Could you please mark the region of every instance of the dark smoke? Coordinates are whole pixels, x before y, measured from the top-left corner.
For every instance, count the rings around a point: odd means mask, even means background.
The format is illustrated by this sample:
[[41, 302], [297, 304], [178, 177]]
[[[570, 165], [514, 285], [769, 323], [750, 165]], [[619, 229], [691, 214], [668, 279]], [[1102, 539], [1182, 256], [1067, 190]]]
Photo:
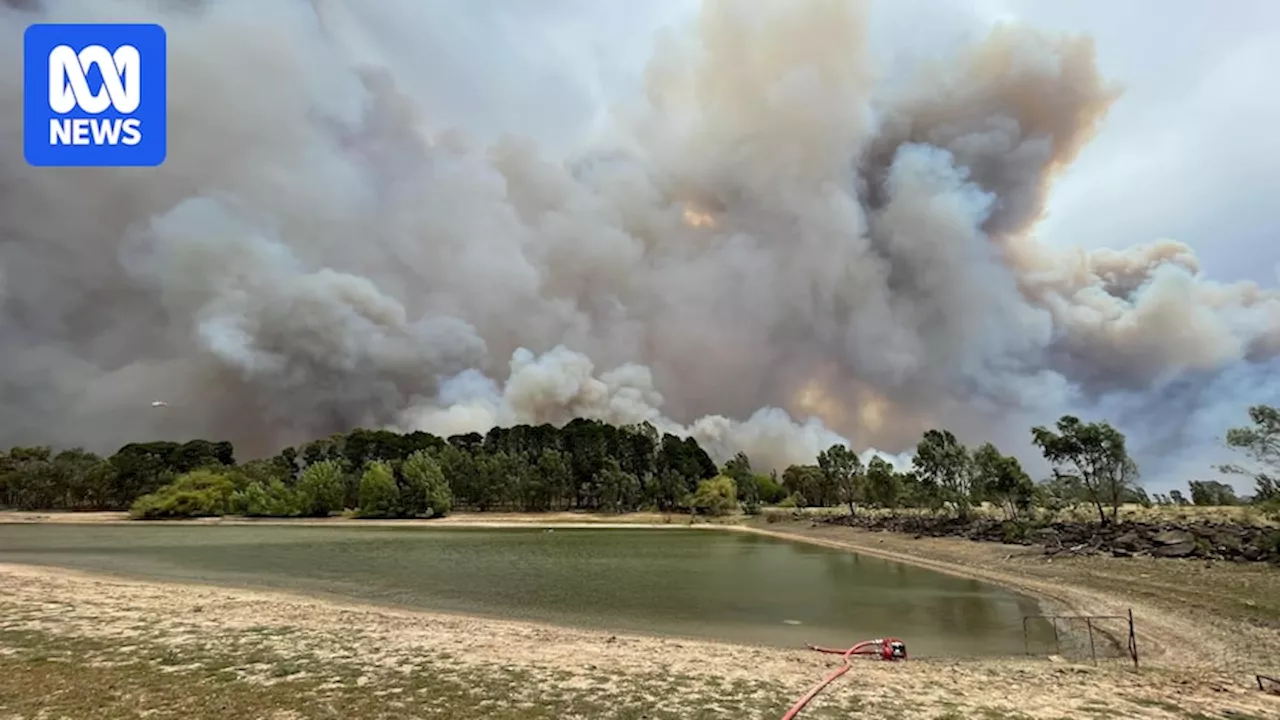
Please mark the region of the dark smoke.
[[[1248, 283], [1222, 284], [1202, 277], [1192, 248], [1171, 240], [1093, 252], [1047, 248], [1033, 237], [1053, 181], [1099, 129], [1119, 90], [1099, 75], [1091, 41], [1002, 25], [980, 43], [901, 82], [881, 82], [867, 53], [866, 8], [838, 0], [779, 3], [707, 0], [695, 25], [659, 44], [645, 72], [643, 95], [588, 152], [556, 158], [524, 138], [474, 145], [396, 84], [408, 69], [386, 66], [355, 4], [233, 0], [175, 5], [137, 1], [70, 0], [0, 5], [6, 61], [18, 67], [21, 31], [31, 20], [153, 20], [169, 30], [170, 145], [167, 163], [156, 169], [33, 170], [20, 157], [20, 112], [0, 114], [0, 444], [47, 442], [109, 450], [132, 439], [200, 436], [233, 440], [244, 456], [364, 424], [448, 433], [516, 422], [561, 422], [580, 415], [692, 433], [720, 458], [744, 448], [761, 467], [808, 460], [833, 441], [900, 454], [929, 426], [952, 426], [968, 441], [994, 439], [1025, 453], [1028, 426], [1069, 410], [1108, 415], [1132, 436], [1147, 474], [1207, 466], [1205, 428], [1239, 420], [1280, 353], [1280, 294]], [[4, 108], [20, 108], [21, 82], [12, 73], [0, 88]]]

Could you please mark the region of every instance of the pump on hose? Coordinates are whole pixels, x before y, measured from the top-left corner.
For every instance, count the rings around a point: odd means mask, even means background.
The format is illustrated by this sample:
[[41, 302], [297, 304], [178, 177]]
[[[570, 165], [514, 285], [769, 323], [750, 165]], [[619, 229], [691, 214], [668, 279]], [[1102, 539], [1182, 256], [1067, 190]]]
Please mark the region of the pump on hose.
[[855, 656], [864, 656], [877, 657], [884, 661], [905, 661], [908, 656], [905, 643], [897, 638], [881, 638], [859, 642], [848, 649], [839, 649], [808, 645], [809, 649], [824, 653], [841, 655], [844, 663], [831, 673], [795, 703], [781, 720], [793, 720], [808, 703], [829, 684], [851, 668], [851, 659]]
[[885, 638], [880, 640], [880, 651], [881, 659], [887, 661], [907, 660], [907, 652], [905, 644], [902, 640], [895, 638]]

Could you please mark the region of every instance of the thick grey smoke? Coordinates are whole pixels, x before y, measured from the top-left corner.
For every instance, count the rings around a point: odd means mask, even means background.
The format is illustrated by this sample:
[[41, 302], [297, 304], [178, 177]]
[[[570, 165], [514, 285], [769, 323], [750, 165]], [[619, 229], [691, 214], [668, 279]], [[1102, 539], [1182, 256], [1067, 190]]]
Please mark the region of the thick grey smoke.
[[[1170, 240], [1095, 252], [1045, 247], [1033, 236], [1053, 181], [1095, 133], [1119, 91], [1098, 74], [1090, 41], [1005, 25], [959, 55], [887, 83], [867, 53], [867, 10], [860, 3], [830, 0], [785, 3], [706, 0], [696, 23], [657, 42], [639, 96], [572, 157], [556, 157], [526, 137], [477, 145], [402, 86], [415, 69], [392, 64], [356, 3], [230, 0], [165, 4], [137, 1], [64, 0], [0, 7], [5, 60], [17, 68], [21, 31], [32, 20], [153, 20], [169, 30], [169, 160], [158, 169], [32, 169], [20, 157], [20, 112], [0, 113], [0, 444], [47, 442], [106, 450], [138, 438], [225, 437], [249, 455], [363, 424], [451, 432], [590, 417], [692, 434], [720, 459], [742, 448], [762, 467], [808, 460], [833, 441], [899, 454], [929, 426], [951, 426], [969, 441], [994, 439], [1022, 453], [1029, 425], [1068, 410], [1113, 416], [1148, 459], [1208, 464], [1195, 444], [1257, 397], [1239, 391], [1275, 368], [1280, 346], [1280, 293], [1247, 283], [1221, 284], [1201, 276], [1192, 248]], [[0, 106], [20, 108], [20, 80], [0, 81]], [[158, 396], [171, 405], [157, 413], [147, 403]]]

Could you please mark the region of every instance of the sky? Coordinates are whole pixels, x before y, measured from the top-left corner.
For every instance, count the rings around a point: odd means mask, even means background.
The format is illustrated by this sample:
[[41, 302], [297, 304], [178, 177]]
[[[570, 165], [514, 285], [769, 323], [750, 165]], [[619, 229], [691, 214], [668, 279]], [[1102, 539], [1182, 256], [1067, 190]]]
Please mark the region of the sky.
[[[1042, 478], [1026, 429], [1069, 411], [1119, 424], [1155, 491], [1182, 485], [1226, 457], [1216, 440], [1254, 402], [1280, 402], [1280, 250], [1273, 241], [1280, 218], [1280, 101], [1268, 76], [1280, 63], [1280, 3], [900, 0], [872, 4], [865, 15], [843, 0], [501, 0], [255, 1], [0, 2], [0, 49], [12, 63], [29, 21], [156, 20], [170, 32], [170, 153], [164, 167], [146, 171], [33, 170], [20, 159], [20, 81], [0, 81], [0, 174], [0, 445], [49, 441], [107, 451], [141, 437], [220, 437], [253, 455], [361, 424], [445, 433], [584, 416], [622, 423], [645, 420], [699, 439], [718, 459], [744, 448], [765, 467], [807, 461], [833, 441], [903, 460], [924, 426], [953, 426], [968, 444], [993, 440]], [[160, 397], [172, 412], [138, 412]]]
[[[1196, 247], [1208, 273], [1221, 278], [1275, 283], [1280, 259], [1280, 208], [1272, 200], [1280, 190], [1280, 124], [1280, 93], [1275, 90], [1274, 68], [1280, 67], [1280, 5], [1262, 0], [1216, 3], [1199, 0], [1159, 0], [1043, 2], [1035, 0], [899, 0], [875, 4], [873, 41], [887, 70], [905, 58], [938, 56], [983, 34], [991, 23], [1019, 20], [1046, 30], [1086, 34], [1095, 39], [1102, 74], [1125, 87], [1098, 135], [1055, 186], [1039, 233], [1046, 241], [1092, 248], [1121, 246], [1161, 238], [1175, 238]], [[475, 131], [534, 133], [551, 145], [569, 147], [599, 125], [609, 106], [633, 96], [654, 41], [663, 31], [697, 15], [697, 1], [553, 0], [545, 2], [494, 0], [476, 5], [444, 0], [384, 0], [363, 11], [388, 38], [428, 32], [422, 43], [393, 42], [412, 71], [408, 85], [430, 100], [443, 125], [457, 119]], [[424, 17], [422, 25], [395, 24], [401, 4]]]
[[[1280, 4], [1259, 0], [1219, 3], [1196, 0], [1158, 0], [1043, 2], [1035, 0], [898, 0], [873, 4], [871, 43], [881, 71], [888, 75], [980, 39], [994, 23], [1021, 22], [1047, 31], [1084, 34], [1094, 39], [1101, 74], [1124, 88], [1095, 137], [1054, 184], [1045, 213], [1033, 232], [1042, 242], [1065, 248], [1119, 248], [1169, 238], [1194, 247], [1203, 273], [1225, 282], [1246, 280], [1271, 288], [1280, 276], [1280, 132], [1280, 92], [1276, 91], [1274, 68], [1280, 67]], [[464, 9], [449, 0], [406, 1], [433, 18], [435, 44], [423, 43], [406, 62], [421, 69], [411, 83], [446, 118], [489, 133], [536, 131], [547, 145], [570, 151], [580, 139], [606, 128], [609, 110], [636, 94], [655, 40], [698, 15], [696, 0], [508, 2], [494, 1]], [[1174, 464], [1146, 482], [1159, 489], [1181, 486], [1184, 476], [1212, 476], [1201, 454]], [[1188, 416], [1152, 423], [1221, 438], [1225, 416]], [[1229, 452], [1212, 451], [1215, 462], [1234, 458]], [[1247, 492], [1248, 480], [1226, 477]]]

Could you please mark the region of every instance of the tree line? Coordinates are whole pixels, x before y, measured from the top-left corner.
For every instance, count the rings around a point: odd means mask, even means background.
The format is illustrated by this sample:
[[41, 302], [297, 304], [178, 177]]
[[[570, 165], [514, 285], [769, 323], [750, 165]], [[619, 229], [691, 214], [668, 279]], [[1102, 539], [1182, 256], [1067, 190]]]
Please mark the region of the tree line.
[[1051, 468], [1051, 476], [1035, 483], [1015, 459], [989, 443], [968, 449], [949, 430], [929, 429], [918, 442], [911, 468], [898, 469], [877, 456], [865, 463], [846, 446], [837, 443], [819, 454], [815, 463], [789, 466], [782, 474], [757, 472], [742, 452], [719, 468], [695, 440], [660, 432], [649, 423], [619, 426], [580, 418], [560, 427], [522, 425], [442, 438], [427, 433], [358, 429], [282, 450], [274, 457], [238, 463], [231, 443], [211, 441], [129, 443], [107, 458], [79, 449], [56, 451], [49, 447], [16, 447], [0, 454], [0, 506], [25, 510], [130, 510], [136, 518], [236, 515], [271, 517], [322, 516], [350, 510], [367, 517], [433, 517], [458, 509], [537, 512], [567, 510], [622, 512], [645, 509], [713, 515], [758, 511], [762, 506], [876, 508], [917, 508], [967, 517], [981, 504], [994, 506], [1012, 521], [1040, 508], [1052, 510], [1083, 503], [1093, 508], [1102, 524], [1113, 522], [1122, 503], [1228, 505], [1247, 502], [1280, 505], [1276, 468], [1280, 466], [1280, 410], [1265, 405], [1250, 409], [1251, 426], [1230, 430], [1225, 442], [1246, 454], [1252, 466], [1220, 466], [1222, 472], [1251, 474], [1257, 486], [1252, 498], [1238, 498], [1230, 484], [1211, 480], [1190, 481], [1188, 498], [1179, 491], [1151, 497], [1138, 485], [1139, 469], [1127, 452], [1124, 435], [1109, 424], [1064, 416], [1052, 427], [1034, 427], [1030, 434]]

